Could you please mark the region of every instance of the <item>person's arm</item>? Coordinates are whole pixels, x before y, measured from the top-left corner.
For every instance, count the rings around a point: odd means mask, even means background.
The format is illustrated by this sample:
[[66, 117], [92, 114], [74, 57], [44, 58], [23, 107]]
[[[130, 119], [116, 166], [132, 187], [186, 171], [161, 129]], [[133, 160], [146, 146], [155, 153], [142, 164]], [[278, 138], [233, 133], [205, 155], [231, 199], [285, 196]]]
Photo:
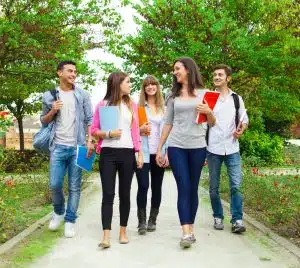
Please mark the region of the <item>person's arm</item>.
[[93, 137], [91, 134], [91, 128], [93, 116], [92, 106], [90, 96], [87, 92], [85, 95], [84, 93], [83, 103], [84, 121], [85, 125], [88, 127], [87, 136], [88, 134], [87, 145], [88, 150], [87, 155], [88, 159], [92, 154], [95, 148], [95, 146], [93, 142]]
[[162, 148], [164, 144], [165, 144], [170, 133], [173, 127], [174, 115], [174, 98], [170, 97], [167, 102], [167, 106], [166, 113], [164, 119], [164, 125], [161, 134], [160, 140], [157, 151], [156, 157], [156, 161], [159, 166], [163, 167], [165, 161], [164, 160], [162, 156]]
[[51, 110], [50, 108], [47, 104], [45, 98], [45, 93], [43, 96], [42, 107], [42, 109], [41, 122], [43, 125], [47, 125], [54, 120], [54, 118], [58, 111], [62, 108], [63, 104], [62, 101], [58, 100], [53, 102], [52, 105]]

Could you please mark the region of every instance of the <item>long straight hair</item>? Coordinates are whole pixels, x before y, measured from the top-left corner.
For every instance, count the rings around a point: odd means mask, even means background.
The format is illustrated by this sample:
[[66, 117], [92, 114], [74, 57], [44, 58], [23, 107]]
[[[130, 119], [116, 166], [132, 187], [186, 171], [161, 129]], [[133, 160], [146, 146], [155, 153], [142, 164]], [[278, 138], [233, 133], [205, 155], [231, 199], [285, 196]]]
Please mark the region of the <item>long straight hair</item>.
[[[194, 90], [197, 89], [202, 89], [204, 88], [204, 84], [201, 75], [199, 71], [199, 68], [195, 61], [191, 58], [187, 57], [181, 57], [176, 59], [173, 65], [174, 66], [177, 62], [181, 62], [184, 66], [185, 68], [188, 72], [188, 93], [190, 96], [194, 96]], [[182, 84], [177, 82], [177, 79], [175, 75], [173, 75], [173, 86], [171, 90], [171, 97], [175, 98], [176, 97], [180, 96], [181, 91], [182, 87]]]
[[119, 106], [122, 100], [123, 100], [133, 115], [132, 101], [129, 95], [123, 95], [121, 99], [121, 90], [120, 86], [121, 84], [129, 75], [123, 72], [114, 72], [109, 75], [107, 82], [107, 90], [104, 99], [108, 102], [107, 105], [112, 106], [114, 105]]
[[154, 85], [158, 88], [157, 89], [155, 96], [155, 104], [158, 111], [163, 113], [164, 111], [164, 100], [159, 82], [154, 76], [150, 75], [149, 75], [143, 80], [139, 101], [139, 106], [145, 106], [146, 101], [148, 101], [148, 96], [146, 92], [145, 93], [145, 88], [149, 85]]

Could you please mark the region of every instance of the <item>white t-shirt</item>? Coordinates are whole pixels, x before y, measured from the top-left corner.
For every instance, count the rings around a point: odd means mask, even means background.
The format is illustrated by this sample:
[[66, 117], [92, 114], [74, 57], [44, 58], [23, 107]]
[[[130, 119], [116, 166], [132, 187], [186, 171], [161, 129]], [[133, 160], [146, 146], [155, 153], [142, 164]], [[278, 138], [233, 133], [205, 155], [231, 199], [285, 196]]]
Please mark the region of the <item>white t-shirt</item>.
[[76, 146], [75, 135], [75, 121], [76, 115], [74, 90], [68, 91], [64, 91], [60, 89], [59, 88], [59, 93], [58, 95], [59, 99], [63, 102], [63, 106], [62, 107], [57, 114], [56, 123], [56, 129], [55, 136], [54, 140], [55, 144], [60, 144], [70, 146]]
[[127, 106], [124, 102], [121, 102], [120, 109], [120, 117], [119, 126], [122, 131], [121, 137], [118, 140], [117, 138], [107, 139], [108, 138], [103, 139], [102, 148], [106, 147], [115, 148], [128, 148], [133, 149], [133, 143], [131, 134], [132, 114], [128, 107]]

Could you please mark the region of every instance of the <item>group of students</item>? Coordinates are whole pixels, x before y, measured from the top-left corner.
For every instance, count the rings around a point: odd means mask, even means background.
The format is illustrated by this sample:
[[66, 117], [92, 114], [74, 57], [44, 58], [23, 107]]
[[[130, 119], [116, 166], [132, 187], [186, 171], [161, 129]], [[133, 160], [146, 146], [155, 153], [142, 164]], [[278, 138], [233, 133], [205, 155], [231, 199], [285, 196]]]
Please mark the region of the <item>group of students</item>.
[[[209, 189], [214, 221], [213, 227], [218, 230], [224, 229], [224, 214], [219, 194], [220, 174], [222, 163], [225, 162], [230, 181], [232, 226], [232, 233], [240, 233], [246, 230], [242, 221], [241, 166], [238, 138], [242, 135], [248, 124], [248, 119], [242, 98], [232, 91], [228, 86], [232, 76], [231, 67], [222, 64], [215, 66], [213, 74], [214, 89], [220, 92], [217, 102], [212, 110], [204, 99], [206, 91], [197, 65], [192, 58], [184, 57], [176, 59], [173, 68], [173, 86], [165, 101], [158, 80], [149, 74], [143, 81], [138, 105], [130, 97], [131, 86], [129, 75], [122, 72], [111, 73], [107, 81], [107, 91], [103, 100], [97, 105], [93, 114], [90, 101], [85, 91], [73, 86], [76, 75], [76, 66], [74, 62], [62, 62], [58, 67], [58, 75], [60, 79], [60, 85], [57, 89], [59, 100], [55, 102], [47, 91], [43, 97], [43, 113], [41, 119], [44, 124], [54, 121], [55, 126], [50, 141], [50, 185], [54, 209], [53, 216], [49, 224], [49, 230], [56, 230], [65, 219], [65, 237], [72, 237], [76, 234], [74, 226], [80, 195], [81, 171], [75, 164], [76, 146], [85, 144], [85, 133], [88, 133], [88, 156], [94, 148], [93, 137], [97, 140], [96, 152], [100, 154], [99, 168], [102, 187], [102, 200], [101, 215], [103, 231], [103, 238], [99, 245], [102, 249], [110, 247], [110, 236], [115, 190], [116, 177], [118, 173], [120, 222], [119, 242], [124, 245], [129, 242], [126, 231], [130, 210], [130, 196], [132, 180], [135, 172], [138, 181], [137, 203], [138, 233], [142, 235], [155, 230], [162, 197], [162, 186], [165, 168], [170, 166], [176, 181], [178, 193], [177, 207], [183, 234], [180, 240], [180, 247], [189, 248], [196, 240], [194, 233], [194, 224], [198, 206], [198, 188], [201, 172], [207, 158], [210, 182]], [[105, 131], [101, 130], [100, 107], [109, 105], [119, 106], [120, 112], [119, 129]], [[66, 212], [63, 195], [63, 178], [68, 168], [69, 197]], [[138, 106], [145, 107], [148, 122], [139, 127]], [[151, 176], [151, 206], [147, 223], [147, 195], [150, 183], [149, 172]], [[199, 124], [195, 122], [198, 113], [206, 115], [207, 123]]]

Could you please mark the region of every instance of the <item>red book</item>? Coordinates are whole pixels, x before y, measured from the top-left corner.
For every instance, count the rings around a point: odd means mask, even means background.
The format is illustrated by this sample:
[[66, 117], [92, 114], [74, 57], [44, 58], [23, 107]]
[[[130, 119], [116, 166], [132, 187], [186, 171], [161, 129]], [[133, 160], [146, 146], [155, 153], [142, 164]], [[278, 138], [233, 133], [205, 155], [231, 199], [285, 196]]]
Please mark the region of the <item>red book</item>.
[[[204, 100], [208, 103], [208, 107], [209, 106], [211, 110], [213, 110], [219, 97], [220, 93], [221, 92], [213, 91], [207, 91], [204, 95], [203, 102], [204, 104]], [[197, 117], [195, 122], [198, 124], [203, 123], [207, 121], [207, 118], [205, 114], [202, 114], [198, 113]]]

